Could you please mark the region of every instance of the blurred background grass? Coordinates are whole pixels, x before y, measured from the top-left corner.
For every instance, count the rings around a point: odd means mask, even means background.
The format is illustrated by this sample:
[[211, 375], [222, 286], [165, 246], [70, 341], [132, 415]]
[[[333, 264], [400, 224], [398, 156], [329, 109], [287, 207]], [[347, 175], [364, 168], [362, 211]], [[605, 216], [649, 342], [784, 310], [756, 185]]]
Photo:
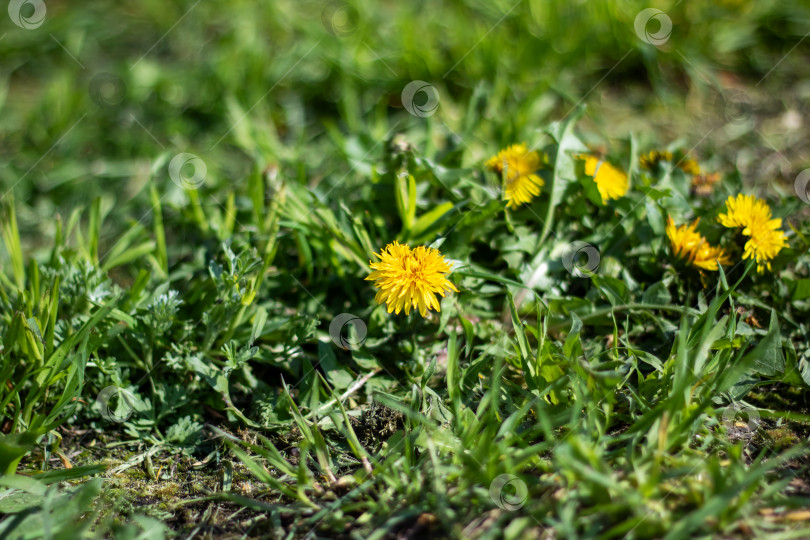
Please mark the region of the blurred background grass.
[[[643, 144], [676, 141], [717, 167], [739, 167], [753, 183], [774, 184], [773, 179], [787, 179], [786, 187], [810, 156], [803, 132], [808, 98], [810, 3], [781, 1], [657, 2], [674, 24], [670, 38], [658, 47], [643, 42], [634, 31], [634, 18], [648, 3], [632, 0], [549, 2], [538, 0], [476, 0], [399, 2], [283, 0], [264, 2], [138, 1], [100, 1], [78, 5], [49, 0], [43, 25], [23, 30], [7, 18], [0, 33], [2, 105], [0, 185], [7, 200], [14, 194], [23, 235], [38, 244], [53, 235], [52, 218], [104, 194], [106, 212], [115, 208], [106, 221], [105, 234], [116, 235], [127, 220], [138, 218], [151, 207], [146, 187], [151, 164], [158, 156], [189, 152], [201, 157], [207, 166], [206, 187], [210, 196], [270, 164], [278, 164], [284, 174], [311, 185], [369, 169], [358, 165], [394, 132], [407, 132], [423, 151], [457, 151], [465, 166], [479, 162], [503, 145], [530, 137], [535, 127], [566, 115], [579, 102], [590, 105], [586, 125], [593, 141], [620, 140], [635, 132]], [[428, 81], [440, 91], [440, 110], [426, 120], [409, 116], [399, 100], [403, 88], [412, 80]], [[174, 190], [164, 167], [158, 178], [162, 193]], [[29, 16], [34, 8], [26, 4], [21, 15]]]

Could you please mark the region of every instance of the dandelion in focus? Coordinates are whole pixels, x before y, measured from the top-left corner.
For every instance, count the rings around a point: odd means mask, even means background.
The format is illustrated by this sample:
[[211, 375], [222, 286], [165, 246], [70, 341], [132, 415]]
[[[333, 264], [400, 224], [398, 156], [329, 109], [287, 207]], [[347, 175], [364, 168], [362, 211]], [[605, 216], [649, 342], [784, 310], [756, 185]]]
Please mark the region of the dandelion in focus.
[[408, 246], [395, 241], [374, 255], [381, 261], [368, 263], [374, 272], [364, 279], [373, 281], [378, 291], [375, 299], [379, 304], [386, 303], [388, 313], [394, 312], [398, 314], [404, 309], [406, 316], [413, 307], [424, 317], [429, 309], [440, 311], [440, 305], [435, 295], [439, 294], [444, 297], [446, 291], [458, 291], [446, 276], [451, 270], [451, 265], [438, 250], [423, 246], [412, 249]]
[[729, 265], [730, 261], [726, 252], [720, 247], [711, 246], [702, 235], [698, 233], [696, 229], [699, 223], [699, 218], [689, 225], [676, 226], [672, 218], [668, 216], [666, 232], [671, 244], [673, 255], [687, 264], [701, 270], [717, 271], [718, 263], [722, 265]]
[[730, 195], [726, 202], [727, 212], [718, 216], [719, 223], [728, 228], [740, 228], [743, 235], [749, 237], [744, 247], [743, 259], [754, 259], [757, 264], [757, 272], [762, 273], [766, 268], [771, 271], [771, 262], [783, 248], [788, 247], [786, 234], [781, 230], [782, 220], [778, 218], [772, 218], [771, 210], [767, 203], [753, 195], [738, 194], [736, 198]]

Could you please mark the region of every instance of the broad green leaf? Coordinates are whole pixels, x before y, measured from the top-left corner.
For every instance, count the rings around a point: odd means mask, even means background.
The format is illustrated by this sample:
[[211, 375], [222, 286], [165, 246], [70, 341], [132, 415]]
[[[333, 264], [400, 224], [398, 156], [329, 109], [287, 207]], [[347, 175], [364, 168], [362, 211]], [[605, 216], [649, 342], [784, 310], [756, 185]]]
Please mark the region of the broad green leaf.
[[548, 201], [543, 227], [538, 244], [541, 246], [551, 231], [554, 224], [555, 210], [562, 200], [565, 191], [569, 183], [576, 181], [576, 161], [574, 154], [588, 151], [587, 147], [574, 135], [574, 126], [579, 118], [584, 114], [585, 107], [577, 107], [565, 120], [552, 123], [548, 130], [557, 145], [554, 163], [554, 170], [551, 182], [543, 188], [547, 195]]

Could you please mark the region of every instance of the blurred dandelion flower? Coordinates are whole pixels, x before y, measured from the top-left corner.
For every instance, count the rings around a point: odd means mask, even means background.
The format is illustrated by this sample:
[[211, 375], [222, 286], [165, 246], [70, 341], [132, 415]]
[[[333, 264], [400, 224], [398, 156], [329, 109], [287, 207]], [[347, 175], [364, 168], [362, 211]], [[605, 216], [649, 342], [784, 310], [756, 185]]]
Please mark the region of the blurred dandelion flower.
[[699, 165], [696, 160], [692, 158], [684, 156], [676, 165], [686, 173], [694, 176], [700, 174], [701, 170]]
[[653, 150], [641, 156], [639, 160], [641, 167], [648, 170], [654, 169], [657, 164], [662, 161], [670, 161], [674, 158], [672, 152], [666, 151], [659, 151]]
[[673, 254], [676, 258], [683, 260], [688, 264], [702, 270], [717, 271], [718, 264], [729, 265], [730, 261], [725, 251], [719, 247], [712, 246], [696, 230], [699, 218], [689, 225], [676, 226], [672, 218], [668, 215], [666, 233], [670, 241]]
[[535, 151], [529, 151], [525, 143], [510, 145], [491, 158], [485, 163], [486, 167], [500, 175], [504, 181], [505, 200], [508, 200], [508, 208], [515, 209], [524, 204], [529, 202], [535, 197], [539, 195], [544, 182], [535, 172], [541, 167], [541, 159], [539, 153]]
[[724, 227], [742, 229], [742, 234], [749, 237], [744, 247], [743, 259], [756, 259], [758, 273], [762, 273], [766, 268], [771, 271], [771, 260], [776, 257], [782, 248], [788, 247], [785, 233], [781, 230], [782, 220], [777, 218], [772, 218], [771, 210], [767, 203], [753, 195], [746, 195], [738, 194], [736, 198], [731, 195], [726, 202], [727, 213], [722, 213], [718, 216], [718, 220]]
[[594, 156], [581, 156], [585, 161], [585, 174], [592, 177], [596, 184], [604, 205], [610, 199], [618, 199], [626, 194], [629, 186], [628, 179], [626, 174], [609, 163], [601, 160]]
[[[672, 162], [675, 156], [671, 151], [660, 151], [654, 150], [643, 155], [638, 159], [641, 167], [648, 170], [653, 170], [660, 162], [665, 161]], [[701, 172], [699, 164], [692, 158], [684, 156], [675, 165], [689, 175], [697, 175]]]
[[406, 316], [412, 308], [418, 308], [421, 315], [425, 317], [428, 310], [433, 309], [440, 312], [440, 305], [435, 295], [437, 293], [444, 297], [446, 291], [459, 291], [445, 276], [451, 271], [451, 265], [438, 250], [423, 246], [412, 249], [408, 246], [395, 241], [387, 246], [376, 255], [381, 261], [368, 263], [374, 271], [364, 279], [374, 281], [375, 288], [379, 289], [375, 298], [378, 304], [386, 303], [388, 313], [395, 311], [397, 315], [404, 309]]
[[712, 173], [710, 174], [700, 174], [694, 175], [691, 181], [691, 188], [695, 195], [703, 197], [707, 197], [714, 191], [714, 187], [720, 180], [720, 173]]

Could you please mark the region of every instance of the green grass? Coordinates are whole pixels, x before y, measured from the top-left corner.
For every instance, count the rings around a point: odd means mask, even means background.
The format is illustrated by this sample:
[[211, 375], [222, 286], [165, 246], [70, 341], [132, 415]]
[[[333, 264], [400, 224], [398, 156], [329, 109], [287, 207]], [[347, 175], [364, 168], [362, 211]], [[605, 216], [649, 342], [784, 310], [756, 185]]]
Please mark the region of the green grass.
[[[643, 2], [371, 2], [145, 2], [48, 3], [43, 25], [25, 30], [8, 19], [0, 32], [3, 161], [0, 272], [0, 538], [124, 537], [571, 538], [806, 537], [808, 405], [808, 224], [793, 181], [808, 163], [805, 137], [808, 7], [797, 2], [661, 3], [673, 32], [657, 47], [640, 39], [633, 27]], [[455, 264], [450, 278], [460, 290], [443, 300], [441, 313], [395, 315], [376, 304], [367, 261], [394, 240], [439, 248]], [[716, 222], [728, 195], [754, 193], [768, 200], [791, 242], [764, 274], [740, 258], [743, 240]], [[482, 165], [496, 151], [521, 141], [544, 154], [543, 191], [531, 204], [506, 211], [499, 179]], [[664, 228], [668, 214], [680, 225], [700, 216], [702, 234], [729, 249], [734, 264], [702, 276], [673, 259]], [[690, 177], [672, 163], [644, 171], [637, 158], [653, 148], [687, 154], [723, 179], [710, 195], [690, 191]], [[630, 175], [628, 195], [604, 205], [576, 155], [596, 152]], [[430, 84], [438, 101], [432, 114], [410, 114], [401, 92], [414, 80]]]

